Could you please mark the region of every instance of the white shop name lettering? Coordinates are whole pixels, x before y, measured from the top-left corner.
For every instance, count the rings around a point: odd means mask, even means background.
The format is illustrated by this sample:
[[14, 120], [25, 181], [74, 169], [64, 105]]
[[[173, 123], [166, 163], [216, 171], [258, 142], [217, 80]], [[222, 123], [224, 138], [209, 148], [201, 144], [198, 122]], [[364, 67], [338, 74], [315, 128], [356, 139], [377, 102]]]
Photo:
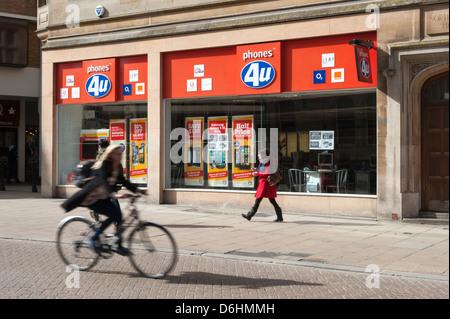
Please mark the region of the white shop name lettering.
[[92, 65], [87, 68], [87, 74], [90, 74], [92, 72], [106, 72], [110, 71], [110, 67], [109, 65], [101, 66], [92, 66]]
[[274, 50], [262, 51], [257, 51], [253, 52], [250, 50], [247, 51], [249, 52], [244, 52], [243, 55], [243, 61], [245, 61], [248, 59], [266, 58], [270, 58], [274, 56], [273, 51]]

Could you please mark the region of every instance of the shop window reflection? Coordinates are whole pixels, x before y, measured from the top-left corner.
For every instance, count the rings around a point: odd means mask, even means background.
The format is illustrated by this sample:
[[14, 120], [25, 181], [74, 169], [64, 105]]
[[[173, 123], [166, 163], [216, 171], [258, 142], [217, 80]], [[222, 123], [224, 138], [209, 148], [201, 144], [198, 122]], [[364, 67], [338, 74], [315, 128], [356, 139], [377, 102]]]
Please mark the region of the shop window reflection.
[[[182, 126], [186, 117], [203, 117], [205, 122], [212, 116], [227, 116], [230, 124], [233, 116], [243, 114], [252, 114], [256, 128], [266, 128], [266, 140], [269, 141], [269, 128], [278, 128], [278, 160], [283, 178], [278, 187], [278, 192], [316, 192], [358, 194], [376, 194], [376, 93], [354, 93], [313, 97], [291, 96], [287, 95], [273, 96], [261, 96], [257, 98], [223, 99], [214, 99], [171, 101], [167, 116], [170, 121], [171, 129]], [[182, 182], [185, 177], [184, 166], [180, 164], [174, 165], [168, 157], [166, 163], [170, 163], [171, 171], [166, 173], [166, 188], [192, 188]], [[228, 161], [228, 174], [229, 182], [227, 187], [209, 187], [207, 181], [208, 177], [206, 164], [203, 165], [205, 183], [197, 188], [232, 190], [241, 188], [233, 187], [232, 163]], [[332, 132], [330, 140], [322, 140], [320, 146], [312, 146], [310, 134], [312, 132]], [[306, 172], [299, 183], [302, 187], [290, 185], [289, 169], [295, 169]], [[319, 155], [324, 152], [332, 155], [332, 163], [320, 163]], [[339, 184], [337, 172], [345, 171], [345, 187]], [[317, 180], [318, 186], [308, 188], [306, 178]], [[178, 141], [169, 141], [172, 147]], [[261, 141], [262, 137], [257, 136], [255, 141]]]

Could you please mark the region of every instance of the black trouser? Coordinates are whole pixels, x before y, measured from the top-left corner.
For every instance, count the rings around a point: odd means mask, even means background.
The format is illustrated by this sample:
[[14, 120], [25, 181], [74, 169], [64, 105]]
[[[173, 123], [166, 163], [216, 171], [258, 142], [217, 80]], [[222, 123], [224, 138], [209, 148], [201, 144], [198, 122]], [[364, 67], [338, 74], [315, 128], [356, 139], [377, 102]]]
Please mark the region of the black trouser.
[[122, 215], [121, 211], [120, 206], [117, 200], [108, 198], [108, 199], [99, 200], [93, 204], [87, 207], [97, 213], [104, 215], [108, 217], [105, 221], [102, 222], [98, 230], [94, 236], [95, 239], [113, 222], [117, 223], [117, 231], [116, 236], [119, 237], [119, 244], [121, 240], [120, 237], [120, 226], [122, 219]]

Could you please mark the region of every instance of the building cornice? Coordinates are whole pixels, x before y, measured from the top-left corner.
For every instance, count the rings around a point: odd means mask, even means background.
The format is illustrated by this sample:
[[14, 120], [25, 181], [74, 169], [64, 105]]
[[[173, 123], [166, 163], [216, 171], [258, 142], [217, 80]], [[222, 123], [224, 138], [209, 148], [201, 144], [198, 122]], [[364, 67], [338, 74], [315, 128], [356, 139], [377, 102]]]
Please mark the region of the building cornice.
[[[151, 26], [129, 28], [117, 30], [96, 32], [88, 34], [64, 36], [58, 37], [51, 37], [51, 31], [54, 27], [49, 28], [50, 38], [42, 39], [45, 40], [45, 44], [41, 49], [46, 50], [57, 49], [126, 41], [132, 40], [140, 40], [154, 38], [190, 34], [195, 33], [228, 30], [239, 28], [254, 27], [264, 25], [284, 23], [306, 20], [336, 17], [346, 15], [351, 15], [365, 13], [371, 13], [371, 8], [377, 8], [381, 11], [393, 10], [417, 6], [425, 6], [439, 4], [448, 4], [448, 1], [438, 0], [382, 0], [374, 1], [364, 0], [362, 1], [352, 1], [341, 3], [316, 5], [312, 6], [274, 10], [267, 12], [244, 14], [235, 16], [185, 22]], [[47, 33], [47, 29], [37, 31], [38, 35]]]

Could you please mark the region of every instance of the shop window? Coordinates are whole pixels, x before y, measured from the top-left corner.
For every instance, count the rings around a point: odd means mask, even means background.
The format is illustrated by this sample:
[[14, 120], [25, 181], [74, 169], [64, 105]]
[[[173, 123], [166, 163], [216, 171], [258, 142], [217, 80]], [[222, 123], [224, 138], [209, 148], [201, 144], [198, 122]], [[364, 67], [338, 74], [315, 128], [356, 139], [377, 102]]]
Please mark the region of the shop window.
[[86, 160], [95, 159], [99, 148], [98, 143], [99, 139], [108, 139], [111, 144], [123, 145], [124, 153], [122, 165], [126, 176], [130, 181], [146, 188], [147, 182], [147, 161], [146, 157], [147, 151], [147, 104], [104, 104], [100, 105], [92, 104], [81, 104], [59, 105], [58, 110], [58, 185], [68, 185], [72, 184], [73, 171], [78, 164]]
[[[257, 150], [264, 147], [276, 149], [276, 164], [282, 173], [283, 179], [278, 186], [278, 192], [365, 194], [376, 194], [376, 93], [345, 94], [341, 93], [337, 95], [307, 97], [294, 94], [271, 95], [236, 98], [215, 98], [180, 100], [167, 100], [166, 107], [166, 154], [165, 181], [165, 188], [184, 188], [238, 190], [252, 190], [256, 188], [257, 178], [247, 176], [252, 167], [257, 167], [256, 154]], [[243, 125], [250, 125], [253, 129], [253, 135], [246, 138], [236, 132], [236, 124], [241, 118]], [[216, 129], [220, 124], [228, 129], [225, 137]], [[276, 141], [271, 140], [270, 128], [278, 132]], [[176, 131], [181, 132], [185, 130], [185, 141]], [[202, 135], [191, 134], [192, 127], [197, 132]], [[221, 137], [226, 144], [221, 145], [218, 141]]]

